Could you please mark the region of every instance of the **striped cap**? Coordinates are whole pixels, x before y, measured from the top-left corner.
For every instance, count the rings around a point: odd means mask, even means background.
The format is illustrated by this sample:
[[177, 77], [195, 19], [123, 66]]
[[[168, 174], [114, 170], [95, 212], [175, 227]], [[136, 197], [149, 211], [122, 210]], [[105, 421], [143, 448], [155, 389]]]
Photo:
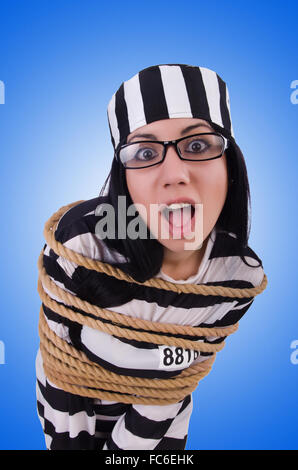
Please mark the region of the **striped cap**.
[[230, 103], [228, 89], [226, 84], [217, 73], [207, 68], [182, 64], [160, 64], [143, 69], [128, 80], [123, 82], [113, 95], [108, 105], [107, 113], [112, 142], [114, 149], [126, 142], [127, 136], [136, 129], [157, 120], [173, 118], [200, 118], [218, 126], [225, 136], [234, 138], [230, 112]]

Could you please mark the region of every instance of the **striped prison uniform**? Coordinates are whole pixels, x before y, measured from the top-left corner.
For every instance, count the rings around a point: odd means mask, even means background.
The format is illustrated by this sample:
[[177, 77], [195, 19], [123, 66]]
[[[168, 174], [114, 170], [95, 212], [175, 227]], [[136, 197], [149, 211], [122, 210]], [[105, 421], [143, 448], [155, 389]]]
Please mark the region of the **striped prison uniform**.
[[[118, 401], [111, 401], [80, 396], [66, 392], [56, 386], [45, 375], [40, 349], [38, 349], [36, 360], [36, 385], [37, 413], [44, 433], [47, 450], [64, 449], [123, 450], [152, 449], [185, 449], [193, 404], [192, 393], [177, 403], [165, 405], [126, 404]], [[64, 318], [43, 304], [43, 312], [50, 328], [60, 337], [85, 353], [90, 360], [113, 372], [143, 378], [167, 378], [177, 376], [185, 367], [207, 359], [212, 354], [192, 351], [191, 359], [184, 349], [182, 365], [167, 366], [162, 359], [166, 347], [113, 336]], [[252, 304], [253, 298], [238, 299], [218, 297], [180, 294], [139, 285], [135, 296], [126, 302], [121, 289], [113, 289], [110, 310], [147, 320], [204, 327], [222, 327], [234, 324], [240, 319]], [[178, 283], [213, 283], [233, 287], [252, 287], [260, 285], [264, 275], [263, 267], [248, 268], [236, 253], [235, 235], [213, 229], [210, 234], [204, 256], [197, 273], [186, 280], [175, 280], [161, 271], [156, 277]], [[124, 257], [115, 250], [108, 249], [104, 241], [97, 237], [95, 227], [99, 218], [94, 211], [101, 201], [99, 196], [69, 209], [60, 219], [55, 234], [56, 239], [66, 247], [93, 259], [111, 263], [125, 262]], [[58, 255], [45, 243], [43, 261], [47, 273], [60, 288], [77, 295], [83, 274], [90, 271]], [[246, 258], [250, 265], [260, 259], [248, 246]], [[226, 338], [207, 337], [202, 340], [207, 343], [219, 343]], [[64, 302], [44, 287], [49, 296], [59, 302]]]

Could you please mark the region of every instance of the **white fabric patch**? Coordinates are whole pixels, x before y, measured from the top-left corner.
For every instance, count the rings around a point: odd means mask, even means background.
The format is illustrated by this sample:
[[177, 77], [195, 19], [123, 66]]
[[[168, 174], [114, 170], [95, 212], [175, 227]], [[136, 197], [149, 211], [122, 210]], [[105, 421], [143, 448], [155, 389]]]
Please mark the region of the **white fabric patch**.
[[192, 114], [188, 96], [186, 87], [182, 72], [180, 66], [173, 66], [163, 65], [158, 67], [160, 68], [163, 85], [167, 106], [170, 118], [178, 117], [182, 117], [181, 114], [183, 114], [183, 117], [193, 117]]
[[206, 92], [209, 108], [211, 120], [223, 128], [223, 125], [220, 108], [220, 95], [219, 86], [216, 73], [209, 69], [203, 67], [199, 67], [201, 72], [204, 85]]
[[195, 360], [196, 360], [199, 355], [199, 351], [189, 349], [185, 349], [181, 347], [173, 346], [167, 346], [161, 345], [157, 348], [159, 348], [160, 355], [159, 366], [159, 370], [178, 370], [186, 368]]
[[124, 82], [124, 95], [126, 103], [128, 116], [129, 126], [130, 132], [136, 128], [138, 122], [143, 121], [146, 123], [146, 119], [144, 109], [143, 101], [140, 87], [139, 74], [135, 74], [129, 81]]
[[108, 112], [109, 120], [111, 128], [112, 135], [114, 139], [115, 144], [115, 148], [117, 146], [120, 140], [120, 134], [118, 128], [117, 120], [115, 110], [115, 94], [114, 94], [111, 99], [108, 105]]

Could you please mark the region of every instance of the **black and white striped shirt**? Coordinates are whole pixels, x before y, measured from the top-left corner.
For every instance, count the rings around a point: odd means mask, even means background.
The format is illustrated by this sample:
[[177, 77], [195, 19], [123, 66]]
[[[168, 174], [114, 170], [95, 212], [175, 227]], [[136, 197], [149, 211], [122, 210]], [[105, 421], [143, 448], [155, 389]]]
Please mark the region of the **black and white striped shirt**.
[[[47, 449], [135, 450], [140, 449], [184, 449], [186, 444], [189, 422], [193, 407], [192, 394], [175, 404], [157, 405], [128, 404], [78, 396], [64, 391], [51, 382], [45, 375], [41, 354], [39, 349], [36, 359], [36, 385], [37, 411], [44, 433]], [[116, 373], [145, 378], [164, 378], [176, 376], [188, 365], [207, 359], [212, 353], [185, 355], [181, 365], [168, 366], [162, 361], [164, 346], [116, 337], [69, 320], [43, 305], [44, 314], [49, 326], [59, 336], [84, 352], [89, 359]], [[204, 327], [223, 327], [236, 323], [253, 303], [253, 298], [238, 299], [184, 294], [138, 285], [134, 287], [134, 296], [129, 298], [129, 289], [112, 289], [111, 294], [111, 304], [103, 306], [116, 312], [152, 321]], [[204, 256], [197, 273], [186, 280], [176, 281], [160, 271], [156, 276], [176, 283], [217, 283], [224, 286], [237, 287], [254, 287], [260, 285], [264, 275], [263, 267], [249, 268], [237, 254], [234, 234], [213, 230], [210, 234]], [[69, 209], [60, 220], [55, 233], [56, 239], [65, 246], [87, 257], [113, 264], [125, 261], [121, 254], [108, 248], [96, 234], [95, 227], [98, 220], [95, 210], [101, 198], [94, 198]], [[45, 243], [43, 261], [47, 273], [58, 286], [76, 295], [80, 294], [82, 276], [88, 275], [88, 270], [58, 255]], [[259, 259], [252, 249], [247, 247], [246, 258], [249, 264], [258, 264]], [[206, 337], [203, 342], [221, 343], [225, 338]], [[61, 301], [44, 286], [45, 290], [54, 300]], [[102, 306], [99, 298], [97, 303], [92, 296], [92, 303]]]

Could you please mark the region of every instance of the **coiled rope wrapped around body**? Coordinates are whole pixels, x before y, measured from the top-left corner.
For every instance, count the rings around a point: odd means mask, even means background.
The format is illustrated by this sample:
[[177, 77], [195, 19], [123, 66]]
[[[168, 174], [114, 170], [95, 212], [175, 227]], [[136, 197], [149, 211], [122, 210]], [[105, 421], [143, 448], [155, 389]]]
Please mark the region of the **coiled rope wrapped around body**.
[[[220, 328], [204, 328], [148, 321], [115, 312], [91, 304], [57, 286], [47, 274], [43, 265], [43, 249], [38, 259], [38, 291], [43, 304], [63, 317], [82, 325], [86, 325], [112, 335], [129, 339], [163, 345], [174, 346], [200, 351], [214, 353], [211, 358], [190, 366], [182, 371], [177, 377], [165, 379], [148, 379], [116, 374], [89, 360], [86, 355], [61, 338], [49, 327], [44, 315], [42, 305], [40, 309], [39, 325], [40, 347], [45, 372], [50, 381], [65, 391], [82, 396], [126, 403], [160, 405], [175, 403], [183, 399], [197, 388], [198, 382], [210, 372], [217, 352], [223, 348], [225, 343], [207, 344], [200, 341], [179, 338], [169, 335], [208, 336], [224, 337], [234, 333], [238, 328], [238, 322], [233, 325]], [[72, 207], [84, 201], [78, 201], [62, 207], [45, 223], [44, 234], [47, 244], [55, 253], [79, 265], [128, 282], [173, 291], [179, 293], [191, 293], [229, 297], [253, 297], [261, 293], [267, 286], [267, 278], [265, 274], [260, 286], [252, 288], [233, 288], [209, 285], [185, 284], [177, 284], [155, 278], [140, 283], [118, 268], [106, 263], [86, 257], [66, 247], [55, 239], [55, 229], [62, 215]], [[66, 304], [97, 317], [97, 319], [81, 314], [54, 300], [44, 290], [43, 285]]]

